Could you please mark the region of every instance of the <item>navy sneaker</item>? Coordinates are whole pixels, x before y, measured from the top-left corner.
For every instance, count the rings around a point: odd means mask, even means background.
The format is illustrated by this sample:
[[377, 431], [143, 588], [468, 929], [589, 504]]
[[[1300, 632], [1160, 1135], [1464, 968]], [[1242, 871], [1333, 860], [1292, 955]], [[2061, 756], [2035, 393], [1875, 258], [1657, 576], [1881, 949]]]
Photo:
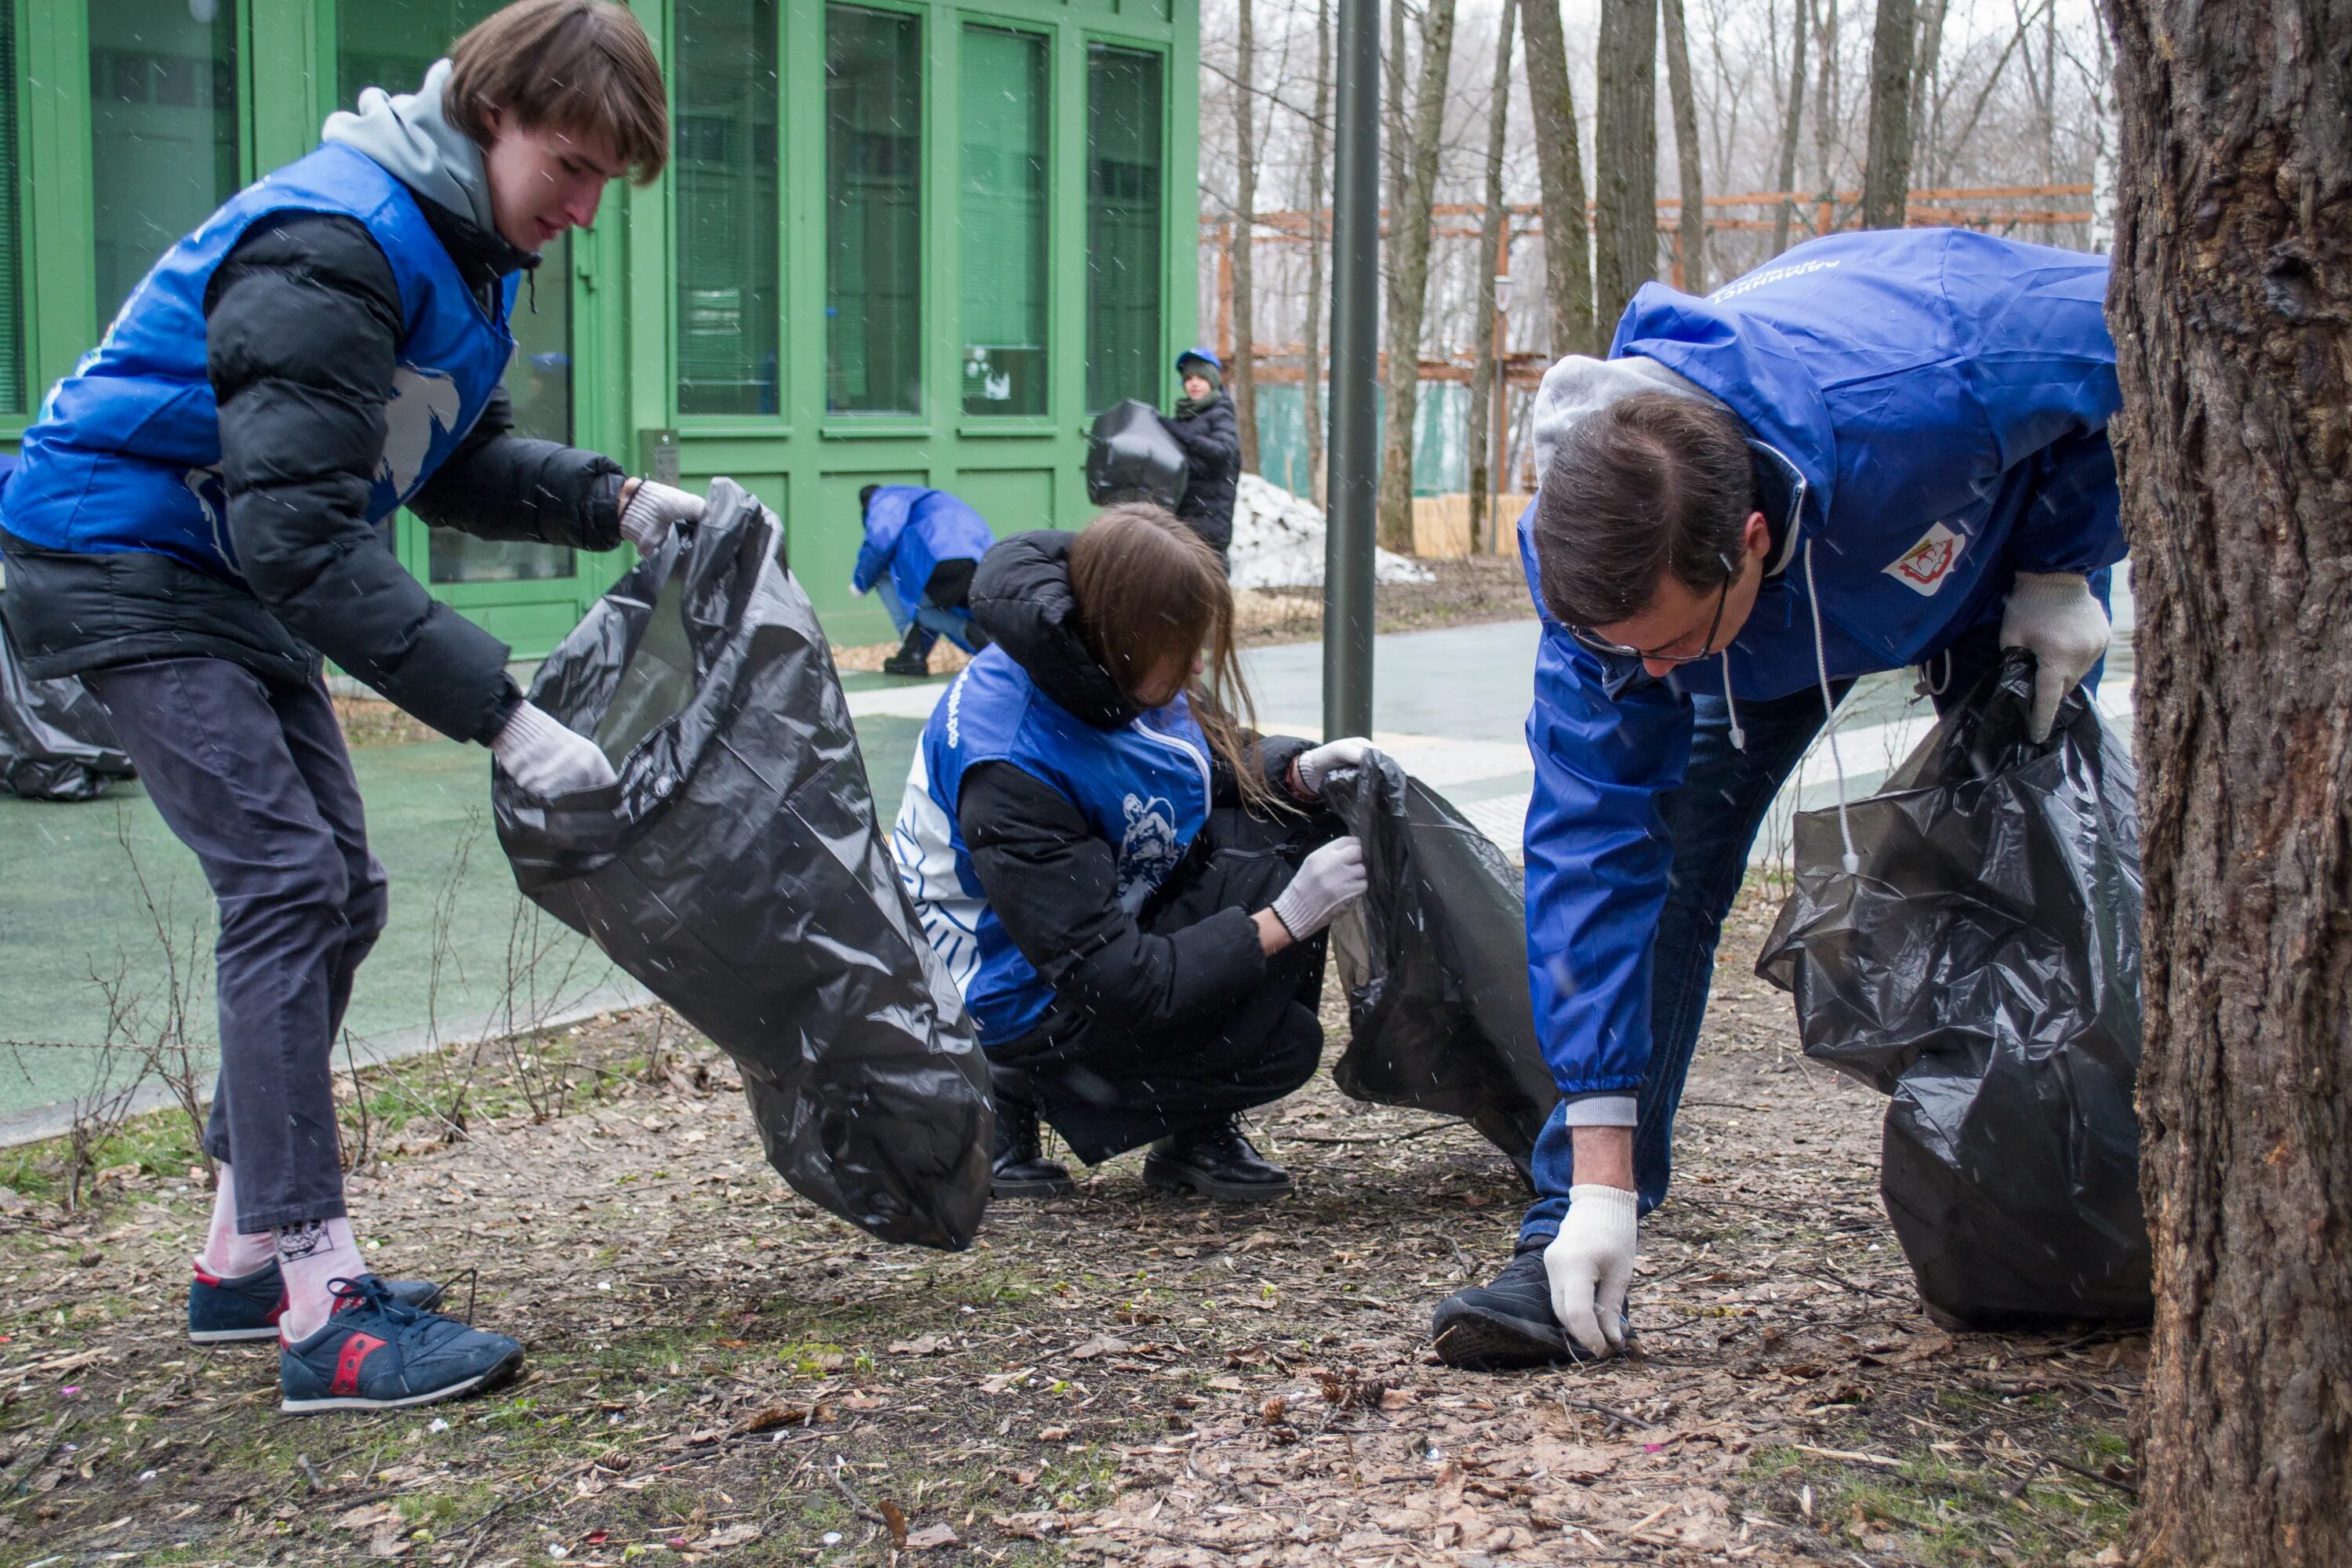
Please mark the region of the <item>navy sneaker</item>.
[[[274, 1258], [262, 1268], [242, 1277], [221, 1279], [195, 1266], [188, 1297], [189, 1340], [203, 1344], [273, 1340], [278, 1337], [278, 1322], [288, 1304], [279, 1264]], [[442, 1298], [445, 1287], [430, 1281], [394, 1280], [384, 1283], [394, 1297], [411, 1306], [430, 1310]]]
[[1519, 1250], [1491, 1284], [1467, 1288], [1446, 1298], [1436, 1309], [1432, 1325], [1435, 1351], [1446, 1364], [1468, 1370], [1496, 1371], [1597, 1360], [1568, 1336], [1554, 1312], [1542, 1245]]
[[324, 1328], [301, 1341], [281, 1346], [281, 1411], [299, 1414], [338, 1409], [380, 1409], [429, 1404], [496, 1386], [511, 1376], [522, 1361], [523, 1348], [516, 1339], [471, 1328], [451, 1318], [409, 1306], [393, 1293], [387, 1282], [372, 1274], [331, 1283], [338, 1304]]

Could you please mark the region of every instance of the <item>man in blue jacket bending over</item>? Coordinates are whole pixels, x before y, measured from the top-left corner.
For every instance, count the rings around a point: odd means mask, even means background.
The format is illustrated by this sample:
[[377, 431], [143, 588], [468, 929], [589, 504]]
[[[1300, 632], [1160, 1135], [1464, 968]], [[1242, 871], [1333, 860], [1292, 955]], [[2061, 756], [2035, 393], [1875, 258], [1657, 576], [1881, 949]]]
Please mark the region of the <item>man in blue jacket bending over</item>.
[[994, 541], [989, 523], [972, 507], [949, 492], [918, 486], [866, 486], [860, 493], [866, 537], [854, 567], [852, 592], [858, 596], [877, 590], [903, 641], [900, 649], [884, 663], [884, 673], [912, 678], [929, 675], [929, 652], [942, 635], [969, 653], [986, 646], [987, 636], [974, 625], [967, 600], [978, 562]]
[[2108, 643], [2107, 571], [2125, 555], [2106, 422], [2118, 405], [2114, 346], [2102, 314], [2107, 260], [1958, 231], [1911, 230], [1832, 236], [1807, 245], [1699, 300], [1649, 284], [1631, 302], [1605, 363], [1572, 356], [1547, 374], [1537, 410], [1540, 492], [1518, 524], [1522, 559], [1543, 623], [1528, 738], [1537, 778], [1525, 835], [1530, 978], [1538, 1031], [1562, 1095], [1533, 1157], [1537, 1195], [1500, 1277], [1447, 1298], [1433, 1321], [1440, 1355], [1456, 1366], [1493, 1368], [1600, 1358], [1622, 1347], [1639, 1221], [1668, 1191], [1673, 1123], [1705, 1008], [1717, 940], [1768, 805], [1856, 677], [1916, 664], [1940, 705], [1959, 700], [2005, 647], [2023, 646], [2039, 660], [2033, 725], [2045, 737], [2063, 696], [2094, 670]]

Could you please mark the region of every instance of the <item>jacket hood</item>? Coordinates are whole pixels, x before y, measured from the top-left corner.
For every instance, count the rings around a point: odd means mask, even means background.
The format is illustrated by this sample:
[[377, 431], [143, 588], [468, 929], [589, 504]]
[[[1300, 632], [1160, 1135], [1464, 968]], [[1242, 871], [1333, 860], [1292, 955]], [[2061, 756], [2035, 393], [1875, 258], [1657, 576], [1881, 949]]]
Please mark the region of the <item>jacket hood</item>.
[[970, 603], [974, 620], [1055, 703], [1083, 721], [1099, 729], [1118, 729], [1129, 724], [1145, 710], [1122, 691], [1111, 675], [1086, 646], [1070, 583], [1068, 555], [1072, 534], [1045, 529], [1012, 536], [996, 543], [981, 561], [971, 587]]
[[357, 112], [339, 111], [327, 118], [322, 140], [349, 146], [377, 163], [425, 200], [436, 204], [489, 236], [498, 235], [482, 148], [445, 116], [444, 95], [453, 67], [446, 58], [430, 68], [416, 93], [394, 95], [373, 86], [360, 92]]

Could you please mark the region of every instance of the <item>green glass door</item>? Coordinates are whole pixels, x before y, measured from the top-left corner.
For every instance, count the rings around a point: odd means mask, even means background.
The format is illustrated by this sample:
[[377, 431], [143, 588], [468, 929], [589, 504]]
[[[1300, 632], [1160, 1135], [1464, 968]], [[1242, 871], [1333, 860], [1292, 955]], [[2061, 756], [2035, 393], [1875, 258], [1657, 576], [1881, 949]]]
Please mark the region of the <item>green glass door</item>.
[[88, 13], [90, 82], [93, 253], [99, 316], [92, 328], [100, 332], [163, 250], [201, 225], [241, 184], [236, 0], [89, 0]]

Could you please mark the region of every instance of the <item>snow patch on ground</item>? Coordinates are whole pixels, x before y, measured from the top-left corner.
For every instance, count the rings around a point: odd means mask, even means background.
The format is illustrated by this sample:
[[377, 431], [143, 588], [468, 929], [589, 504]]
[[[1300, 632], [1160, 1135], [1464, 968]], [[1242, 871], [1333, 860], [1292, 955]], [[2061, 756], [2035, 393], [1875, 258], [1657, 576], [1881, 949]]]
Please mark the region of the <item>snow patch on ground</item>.
[[[1236, 588], [1264, 589], [1320, 586], [1325, 577], [1327, 526], [1323, 510], [1256, 475], [1244, 473], [1239, 479], [1230, 555], [1231, 583]], [[1433, 580], [1433, 573], [1409, 558], [1383, 550], [1376, 552], [1375, 576], [1380, 583], [1426, 583]]]

